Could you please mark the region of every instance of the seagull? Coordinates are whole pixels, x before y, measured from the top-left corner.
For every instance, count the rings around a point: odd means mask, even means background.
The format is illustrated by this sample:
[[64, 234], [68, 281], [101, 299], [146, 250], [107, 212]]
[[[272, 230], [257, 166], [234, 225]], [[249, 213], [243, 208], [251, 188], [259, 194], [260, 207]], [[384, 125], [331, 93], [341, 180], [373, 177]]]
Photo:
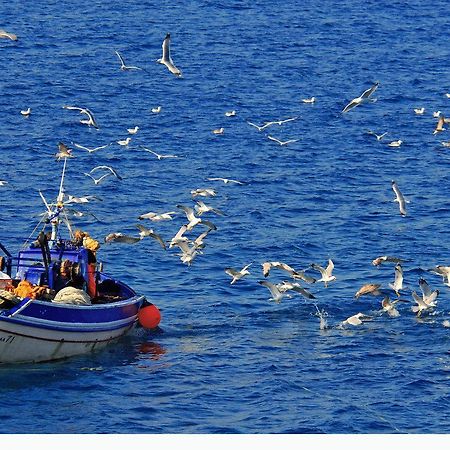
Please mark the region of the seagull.
[[88, 151], [90, 153], [92, 153], [99, 150], [107, 147], [111, 145], [112, 144], [108, 144], [93, 148], [89, 148], [76, 143], [73, 143], [74, 146], [81, 149]]
[[74, 155], [72, 155], [72, 150], [67, 147], [63, 142], [59, 142], [58, 145], [59, 152], [55, 154], [55, 156], [58, 161], [62, 158], [74, 157]]
[[450, 287], [450, 266], [449, 266], [438, 265], [434, 267], [436, 268], [430, 269], [430, 271], [442, 276], [443, 277], [443, 281], [445, 285]]
[[224, 134], [224, 128], [223, 127], [216, 129], [212, 130], [213, 134], [219, 135]]
[[334, 265], [333, 261], [329, 258], [327, 268], [324, 268], [314, 263], [310, 265], [312, 268], [320, 272], [322, 276], [317, 281], [321, 282], [320, 281], [324, 282], [325, 287], [328, 287], [328, 283], [337, 279], [336, 278], [332, 273], [333, 269], [334, 269]]
[[435, 306], [437, 305], [436, 300], [439, 295], [440, 291], [438, 290], [437, 289], [433, 291], [428, 284], [425, 279], [421, 278], [419, 280], [419, 285], [422, 292], [422, 299], [427, 305], [431, 306]]
[[95, 196], [91, 195], [81, 197], [71, 196], [73, 195], [68, 195], [68, 199], [65, 203], [65, 204], [76, 203], [80, 204], [83, 203], [87, 203], [91, 201], [91, 200], [95, 200], [102, 201], [101, 199]]
[[261, 280], [263, 281], [258, 281], [258, 283], [268, 288], [272, 296], [272, 301], [273, 299], [276, 303], [280, 303], [281, 299], [285, 296], [288, 295], [287, 290], [283, 290], [285, 291], [280, 290], [280, 285], [272, 283], [266, 280]]
[[225, 116], [227, 117], [231, 117], [236, 116], [236, 111], [234, 110], [230, 111], [225, 112]]
[[4, 186], [4, 185], [8, 184], [8, 181], [4, 180], [0, 180], [0, 186]]
[[386, 296], [382, 301], [382, 307], [384, 312], [387, 312], [389, 316], [395, 318], [395, 317], [399, 317], [400, 315], [399, 311], [395, 308], [395, 304], [401, 300], [402, 299], [397, 299], [393, 301], [390, 300], [389, 296]]
[[164, 250], [166, 250], [166, 245], [162, 238], [151, 229], [147, 228], [142, 225], [138, 224], [135, 226], [140, 230], [139, 235], [142, 239], [145, 237], [151, 237], [159, 242], [159, 243]]
[[124, 61], [123, 57], [121, 55], [118, 51], [115, 51], [115, 52], [118, 57], [120, 61], [121, 65], [120, 69], [125, 71], [126, 70], [134, 70], [132, 69], [138, 70], [142, 70], [141, 68], [134, 66], [127, 66]]
[[397, 141], [393, 141], [389, 143], [388, 144], [389, 147], [400, 147], [402, 145], [403, 141], [401, 140], [395, 140]]
[[381, 295], [381, 293], [378, 289], [382, 286], [379, 284], [375, 284], [369, 283], [371, 284], [366, 284], [364, 285], [356, 292], [355, 297], [357, 300], [360, 296], [367, 295], [372, 295], [376, 296]]
[[246, 183], [237, 180], [225, 178], [219, 177], [215, 177], [213, 178], [206, 178], [206, 180], [211, 181], [222, 181], [226, 184], [234, 184], [245, 185]]
[[202, 201], [200, 200], [196, 200], [196, 204], [194, 207], [196, 211], [199, 216], [206, 212], [212, 212], [218, 215], [225, 216], [225, 213], [218, 209], [211, 207], [207, 205]]
[[308, 98], [302, 99], [303, 104], [304, 103], [311, 104], [315, 103], [316, 99], [314, 96], [310, 98]]
[[370, 101], [372, 102], [376, 101], [370, 98], [370, 97], [375, 91], [378, 87], [379, 83], [377, 81], [373, 86], [366, 90], [358, 97], [352, 100], [342, 111], [342, 113], [346, 113], [357, 106]]
[[271, 140], [278, 143], [280, 146], [284, 146], [298, 141], [298, 139], [293, 139], [285, 141], [282, 141], [276, 138], [269, 135], [266, 137]]
[[116, 233], [111, 233], [107, 235], [104, 239], [104, 242], [107, 243], [117, 242], [118, 243], [130, 243], [128, 244], [136, 243], [142, 240], [142, 238], [140, 237], [136, 237], [124, 235], [123, 233], [118, 232]]
[[20, 111], [21, 115], [23, 115], [25, 117], [29, 117], [29, 116], [31, 113], [31, 108], [29, 107], [28, 106], [27, 110], [22, 110]]
[[79, 123], [85, 124], [89, 126], [93, 126], [94, 128], [99, 129], [98, 125], [92, 113], [89, 109], [73, 106], [63, 106], [64, 109], [73, 110], [78, 110], [81, 114], [85, 114], [89, 118], [85, 119], [81, 119]]
[[371, 135], [374, 135], [378, 141], [382, 140], [385, 135], [389, 133], [387, 132], [385, 132], [381, 134], [377, 134], [374, 132], [370, 130], [368, 130], [367, 133]]
[[450, 98], [450, 93], [446, 93], [445, 96], [448, 98]]
[[385, 262], [400, 263], [405, 261], [401, 259], [396, 257], [388, 256], [381, 256], [376, 258], [372, 261], [372, 263], [374, 266], [378, 266]]
[[269, 121], [264, 123], [263, 125], [259, 126], [251, 122], [247, 121], [248, 124], [258, 129], [258, 131], [262, 131], [266, 128], [273, 125], [277, 124], [280, 125], [287, 122], [296, 120], [299, 117], [294, 117], [290, 118], [276, 121]]
[[97, 185], [105, 178], [111, 175], [111, 173], [109, 172], [107, 172], [98, 179], [94, 178], [90, 173], [85, 173], [83, 174], [89, 177], [94, 181], [95, 185]]
[[184, 263], [190, 266], [195, 257], [200, 253], [199, 249], [194, 246], [196, 245], [189, 246], [188, 242], [181, 241], [174, 244], [176, 245], [180, 248], [182, 252], [180, 256], [180, 260]]
[[161, 58], [157, 60], [157, 62], [166, 66], [169, 71], [173, 74], [178, 77], [181, 77], [182, 75], [181, 71], [175, 66], [172, 59], [170, 55], [170, 33], [167, 33], [164, 40], [162, 44], [162, 56]]
[[203, 197], [216, 196], [216, 192], [214, 189], [208, 188], [204, 188], [206, 189], [199, 189], [191, 190], [190, 194], [191, 192], [192, 197], [202, 196]]
[[266, 262], [262, 263], [263, 275], [267, 278], [272, 268], [278, 268], [285, 271], [291, 275], [295, 279], [301, 279], [306, 282], [311, 283], [317, 282], [314, 278], [305, 275], [303, 271], [297, 271], [287, 264], [282, 262], [276, 261]]
[[200, 217], [196, 217], [194, 213], [194, 211], [191, 207], [180, 205], [176, 206], [184, 211], [189, 222], [187, 225], [187, 231], [191, 230], [198, 224], [203, 224], [212, 229], [217, 229], [217, 228], [214, 224], [209, 221], [201, 219]]
[[406, 215], [406, 203], [408, 203], [403, 196], [403, 195], [398, 187], [396, 182], [392, 179], [392, 188], [396, 196], [395, 200], [394, 201], [399, 203], [399, 207], [400, 213], [404, 218]]
[[212, 229], [210, 228], [208, 228], [208, 229], [199, 235], [193, 242], [195, 248], [199, 249], [203, 249], [205, 247], [204, 240]]
[[362, 313], [358, 313], [348, 318], [341, 323], [341, 325], [350, 325], [357, 326], [362, 324], [363, 322], [372, 320], [372, 317], [364, 314]]
[[436, 134], [445, 130], [444, 125], [446, 122], [445, 118], [442, 114], [439, 118], [434, 131], [433, 130], [433, 134]]
[[152, 112], [156, 114], [160, 113], [162, 108], [161, 106], [157, 106], [159, 107], [155, 107], [151, 109]]
[[399, 291], [404, 288], [403, 287], [403, 270], [401, 265], [397, 264], [395, 267], [395, 276], [394, 283], [389, 283], [389, 287], [393, 289], [397, 296], [398, 298], [400, 295]]
[[435, 118], [439, 118], [441, 116], [441, 112], [440, 110], [438, 111], [433, 112], [433, 117]]
[[177, 155], [167, 154], [165, 155], [156, 153], [156, 152], [148, 148], [141, 146], [142, 149], [156, 156], [158, 160], [166, 159], [171, 158], [178, 158], [178, 156]]
[[238, 271], [232, 268], [227, 268], [225, 269], [225, 273], [226, 273], [232, 277], [232, 280], [230, 284], [233, 284], [245, 276], [251, 274], [248, 270], [248, 268], [253, 264], [251, 263], [242, 268], [242, 269]]
[[13, 41], [17, 41], [18, 39], [18, 38], [15, 34], [11, 33], [8, 32], [2, 29], [0, 29], [0, 38], [9, 39]]
[[445, 142], [443, 141], [440, 143], [445, 147], [449, 148], [450, 146], [450, 141]]
[[284, 281], [282, 283], [278, 285], [278, 287], [281, 292], [285, 292], [291, 290], [292, 290], [299, 293], [303, 296], [309, 299], [315, 299], [316, 297], [308, 291], [302, 287], [299, 283], [295, 283]]
[[425, 111], [425, 108], [423, 107], [421, 108], [415, 108], [414, 110], [415, 114], [419, 115], [423, 115]]
[[176, 234], [171, 240], [169, 244], [169, 248], [171, 248], [183, 242], [187, 243], [188, 242], [188, 238], [182, 235], [187, 231], [187, 225], [183, 224], [180, 228]]
[[173, 215], [177, 214], [176, 212], [172, 211], [171, 212], [161, 213], [159, 214], [154, 212], [150, 212], [143, 214], [138, 217], [139, 220], [148, 219], [152, 221], [173, 220], [172, 214]]
[[127, 137], [125, 140], [121, 140], [117, 141], [117, 145], [118, 144], [122, 146], [128, 146], [128, 145], [131, 141], [131, 137]]
[[416, 313], [419, 318], [421, 316], [423, 311], [428, 311], [434, 308], [435, 307], [431, 305], [426, 303], [415, 291], [412, 291], [412, 296], [417, 305], [411, 308], [412, 312]]
[[118, 179], [122, 181], [122, 177], [111, 167], [106, 165], [100, 165], [95, 167], [90, 171], [91, 174], [95, 171], [100, 169], [107, 170]]
[[127, 129], [128, 133], [131, 134], [136, 134], [138, 132], [139, 128], [138, 126], [133, 127], [135, 128], [131, 128]]

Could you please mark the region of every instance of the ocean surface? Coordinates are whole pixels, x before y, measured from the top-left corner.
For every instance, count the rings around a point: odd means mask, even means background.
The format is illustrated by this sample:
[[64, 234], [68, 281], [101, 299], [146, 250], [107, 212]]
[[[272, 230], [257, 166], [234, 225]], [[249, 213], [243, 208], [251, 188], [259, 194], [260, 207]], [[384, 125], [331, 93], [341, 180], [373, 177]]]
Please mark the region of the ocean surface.
[[[9, 182], [0, 187], [0, 241], [13, 253], [38, 224], [45, 209], [38, 190], [50, 201], [57, 195], [63, 162], [54, 158], [61, 141], [74, 150], [67, 164], [66, 193], [74, 196], [93, 195], [103, 200], [75, 206], [85, 215], [72, 218], [74, 228], [84, 229], [103, 244], [98, 255], [106, 271], [131, 285], [161, 308], [162, 321], [156, 332], [141, 328], [102, 351], [57, 362], [0, 366], [0, 433], [258, 434], [263, 433], [317, 434], [450, 433], [450, 357], [449, 350], [450, 288], [430, 268], [450, 265], [450, 150], [440, 143], [450, 140], [449, 130], [433, 134], [437, 121], [434, 112], [450, 115], [450, 27], [447, 1], [407, 1], [251, 1], [61, 1], [27, 2], [13, 0], [0, 4], [1, 27], [18, 35], [18, 41], [0, 39], [2, 118], [0, 122], [0, 179]], [[207, 235], [203, 251], [189, 266], [180, 260], [178, 248], [163, 250], [156, 241], [148, 237], [137, 244], [102, 243], [108, 232], [138, 235], [137, 223], [145, 224], [169, 242], [187, 218], [177, 205], [194, 207], [191, 189], [213, 188], [217, 195], [200, 199], [226, 213], [222, 216], [209, 212], [202, 215], [218, 227]], [[296, 292], [276, 303], [261, 282], [263, 261], [280, 261], [319, 279], [311, 263], [326, 266], [329, 258], [335, 263], [333, 283], [301, 284], [317, 298], [310, 301]], [[387, 289], [394, 280], [394, 263], [374, 267], [371, 260], [385, 254], [403, 259], [404, 283], [396, 319], [383, 312], [380, 297], [364, 296], [355, 301], [354, 294], [365, 283], [378, 283]], [[418, 318], [411, 309], [421, 276], [440, 293], [435, 310]], [[184, 76], [177, 78], [157, 61], [166, 32], [171, 34], [171, 57]], [[97, 165], [111, 165], [123, 178], [108, 177], [97, 185], [84, 174]], [[378, 81], [375, 100], [341, 114], [343, 107]], [[84, 116], [63, 106], [89, 107], [100, 129], [78, 123]], [[407, 216], [401, 216], [390, 184], [394, 179], [407, 200]], [[176, 211], [173, 221], [138, 221], [139, 214]], [[251, 262], [250, 274], [233, 284], [225, 268], [240, 269]], [[360, 311], [373, 319], [358, 326], [341, 326], [344, 320]], [[274, 267], [266, 280], [276, 283], [289, 279], [289, 274]], [[144, 69], [122, 71], [115, 51], [119, 51], [127, 63]], [[290, 118], [296, 119], [259, 130], [251, 125]], [[158, 159], [141, 147], [179, 157]], [[245, 184], [210, 181], [210, 177], [225, 177]], [[187, 236], [194, 238], [207, 228], [199, 224]], [[267, 136], [295, 141], [282, 147]], [[76, 146], [96, 147], [112, 144], [92, 153]], [[379, 141], [366, 131], [389, 134]], [[403, 140], [401, 147], [388, 147], [389, 141]], [[137, 134], [128, 135], [127, 128], [139, 127]], [[127, 147], [115, 142], [132, 137]], [[319, 311], [329, 326], [320, 327]], [[423, 107], [426, 112], [418, 116], [413, 109]], [[29, 118], [20, 114], [30, 106]], [[311, 105], [301, 100], [315, 96]], [[223, 127], [223, 135], [211, 132]]]

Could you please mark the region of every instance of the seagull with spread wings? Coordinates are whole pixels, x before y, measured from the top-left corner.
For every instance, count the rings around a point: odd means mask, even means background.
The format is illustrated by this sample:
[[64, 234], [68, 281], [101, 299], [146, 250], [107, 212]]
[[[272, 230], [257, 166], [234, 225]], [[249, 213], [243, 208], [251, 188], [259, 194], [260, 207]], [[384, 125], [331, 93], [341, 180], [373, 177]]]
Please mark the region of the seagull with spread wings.
[[142, 68], [135, 66], [127, 66], [124, 61], [123, 57], [121, 55], [118, 51], [115, 51], [115, 52], [118, 57], [120, 61], [121, 65], [120, 69], [125, 71], [126, 70], [142, 70]]
[[64, 109], [73, 110], [77, 110], [81, 114], [85, 114], [87, 117], [87, 119], [82, 119], [81, 118], [80, 123], [90, 126], [93, 126], [94, 128], [99, 129], [99, 127], [95, 119], [93, 114], [89, 109], [75, 106], [68, 106], [67, 105], [63, 106]]
[[347, 105], [345, 107], [342, 111], [342, 113], [345, 113], [362, 104], [369, 102], [374, 102], [375, 100], [370, 98], [371, 96], [379, 86], [379, 82], [376, 82], [368, 89], [363, 92], [360, 96], [355, 98]]
[[174, 64], [172, 59], [170, 55], [170, 33], [167, 33], [164, 40], [162, 44], [162, 56], [161, 58], [157, 60], [157, 62], [166, 66], [169, 71], [173, 74], [178, 77], [182, 77], [182, 73], [181, 72]]

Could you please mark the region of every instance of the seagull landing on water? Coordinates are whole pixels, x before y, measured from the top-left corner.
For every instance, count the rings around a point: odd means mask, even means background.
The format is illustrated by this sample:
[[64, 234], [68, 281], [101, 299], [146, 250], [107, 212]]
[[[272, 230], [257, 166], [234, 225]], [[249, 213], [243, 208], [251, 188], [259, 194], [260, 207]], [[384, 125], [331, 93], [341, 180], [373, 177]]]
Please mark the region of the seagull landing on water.
[[242, 269], [238, 271], [235, 269], [231, 268], [227, 268], [225, 269], [225, 273], [226, 273], [232, 277], [230, 284], [233, 284], [245, 276], [251, 274], [248, 270], [248, 268], [253, 264], [251, 263], [242, 268]]
[[169, 71], [173, 74], [178, 77], [182, 77], [182, 73], [181, 72], [174, 64], [172, 59], [170, 55], [170, 33], [167, 33], [164, 40], [162, 44], [162, 56], [161, 58], [157, 60], [157, 62], [166, 66]]
[[121, 55], [118, 51], [115, 51], [115, 52], [118, 57], [120, 61], [121, 65], [120, 69], [125, 71], [126, 70], [143, 70], [139, 67], [133, 66], [127, 66], [124, 61], [123, 57]]
[[397, 299], [393, 301], [392, 302], [388, 295], [382, 300], [382, 304], [381, 302], [383, 312], [386, 312], [390, 317], [395, 318], [400, 316], [400, 314], [398, 310], [397, 310], [395, 306], [401, 299]]
[[362, 324], [363, 322], [372, 320], [372, 317], [364, 314], [362, 313], [358, 313], [348, 318], [341, 323], [341, 325], [348, 325], [357, 326]]
[[329, 258], [327, 268], [324, 268], [314, 263], [310, 266], [321, 273], [322, 277], [316, 281], [320, 282], [324, 282], [325, 287], [328, 287], [328, 283], [333, 281], [337, 279], [336, 278], [332, 273], [333, 269], [334, 269], [334, 265], [333, 261]]
[[76, 110], [80, 112], [80, 114], [85, 114], [87, 117], [87, 119], [81, 119], [80, 122], [82, 124], [89, 125], [87, 126], [92, 126], [97, 129], [99, 129], [99, 127], [92, 113], [89, 109], [73, 106], [63, 106], [63, 109], [74, 110]]
[[406, 203], [410, 202], [406, 201], [397, 184], [393, 179], [392, 181], [392, 188], [396, 196], [395, 200], [393, 201], [398, 202], [399, 206], [400, 213], [404, 218], [406, 215]]
[[342, 113], [345, 113], [358, 106], [365, 103], [369, 102], [373, 102], [376, 100], [370, 98], [377, 88], [378, 88], [379, 82], [375, 82], [370, 88], [366, 90], [358, 97], [352, 100], [342, 111]]

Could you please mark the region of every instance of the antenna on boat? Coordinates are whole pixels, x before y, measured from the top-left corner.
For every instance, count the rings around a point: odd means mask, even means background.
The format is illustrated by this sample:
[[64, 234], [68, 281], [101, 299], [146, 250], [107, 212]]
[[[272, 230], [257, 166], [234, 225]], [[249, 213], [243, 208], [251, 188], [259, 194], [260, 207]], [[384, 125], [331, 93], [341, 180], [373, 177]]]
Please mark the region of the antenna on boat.
[[[52, 226], [50, 242], [52, 246], [56, 241], [59, 227], [60, 220], [59, 216], [63, 209], [64, 205], [63, 201], [64, 195], [64, 188], [63, 186], [66, 168], [67, 158], [64, 158], [64, 162], [63, 167], [61, 178], [60, 185], [55, 207], [53, 211], [49, 212], [49, 216], [48, 218]], [[71, 231], [70, 226], [68, 226], [70, 233]]]

